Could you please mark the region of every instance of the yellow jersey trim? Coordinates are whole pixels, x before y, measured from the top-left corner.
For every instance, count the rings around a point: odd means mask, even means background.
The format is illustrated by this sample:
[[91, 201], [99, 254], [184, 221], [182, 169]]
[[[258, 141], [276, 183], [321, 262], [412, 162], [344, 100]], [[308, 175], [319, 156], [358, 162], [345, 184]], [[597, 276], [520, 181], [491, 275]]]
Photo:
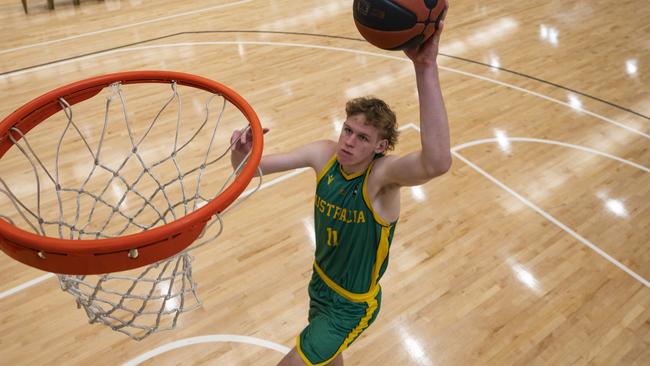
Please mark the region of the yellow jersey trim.
[[334, 291], [341, 296], [352, 302], [366, 302], [375, 297], [378, 293], [380, 289], [379, 284], [373, 287], [366, 293], [354, 293], [347, 290], [342, 287], [329, 278], [316, 262], [314, 262], [314, 267], [316, 271], [323, 281]]
[[348, 347], [361, 333], [364, 330], [369, 327], [369, 322], [378, 307], [378, 302], [374, 297], [365, 301], [368, 306], [365, 314], [356, 327], [351, 331], [332, 357], [320, 363], [312, 363], [302, 351], [300, 341], [300, 335], [297, 336], [296, 341], [296, 350], [303, 361], [308, 366], [324, 366], [328, 364], [332, 361]]
[[326, 165], [319, 173], [317, 177], [317, 185], [325, 175], [334, 164], [336, 161], [336, 153], [334, 153], [334, 154], [330, 159]]
[[377, 160], [373, 160], [366, 172], [366, 176], [363, 183], [362, 192], [363, 198], [369, 210], [371, 211], [376, 222], [383, 226], [389, 226], [391, 225], [379, 217], [379, 216], [373, 207], [370, 199], [367, 192], [367, 184], [369, 177], [369, 175], [376, 161]]
[[380, 239], [376, 255], [376, 258], [372, 277], [371, 284], [371, 288], [374, 288], [377, 284], [379, 276], [379, 273], [388, 255], [389, 251], [389, 237], [392, 226], [382, 226], [381, 230]]
[[344, 171], [342, 165], [339, 164], [339, 170], [344, 179], [349, 181], [359, 177], [365, 173], [365, 169], [364, 171], [348, 174]]
[[366, 301], [368, 306], [366, 313], [359, 323], [348, 335], [348, 336], [338, 350], [335, 356], [326, 362], [330, 362], [335, 357], [349, 346], [361, 333], [364, 330], [369, 326], [369, 322], [372, 317], [378, 306], [377, 300], [373, 296], [373, 298]]
[[[315, 364], [311, 363], [311, 362], [306, 356], [303, 352], [300, 345], [300, 335], [298, 335], [296, 341], [296, 349], [299, 355], [303, 361], [308, 366], [315, 366]], [[326, 363], [320, 363], [322, 364], [317, 364], [319, 365], [323, 365]]]

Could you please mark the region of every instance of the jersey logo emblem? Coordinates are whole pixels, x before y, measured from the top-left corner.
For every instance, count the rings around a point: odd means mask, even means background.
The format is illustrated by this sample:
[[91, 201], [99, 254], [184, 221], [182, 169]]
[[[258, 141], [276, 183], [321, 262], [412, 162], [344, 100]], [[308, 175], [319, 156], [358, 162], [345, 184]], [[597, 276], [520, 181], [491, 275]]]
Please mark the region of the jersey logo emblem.
[[329, 185], [333, 182], [334, 178], [334, 176], [333, 175], [329, 175], [328, 178], [328, 185]]

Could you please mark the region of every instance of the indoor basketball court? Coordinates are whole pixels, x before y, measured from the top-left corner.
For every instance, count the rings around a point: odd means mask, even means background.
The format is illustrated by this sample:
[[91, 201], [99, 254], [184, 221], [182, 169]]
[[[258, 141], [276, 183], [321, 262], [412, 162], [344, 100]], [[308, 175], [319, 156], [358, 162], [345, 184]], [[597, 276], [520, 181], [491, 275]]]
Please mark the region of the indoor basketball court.
[[[390, 264], [382, 280], [383, 300], [378, 318], [344, 353], [345, 365], [647, 365], [650, 359], [650, 147], [650, 9], [645, 1], [489, 2], [451, 0], [438, 57], [441, 84], [450, 124], [453, 165], [448, 173], [423, 185], [401, 189], [401, 212], [390, 254]], [[354, 25], [351, 1], [219, 0], [215, 1], [87, 0], [0, 0], [0, 85], [3, 91], [0, 120], [30, 101], [54, 89], [99, 75], [148, 70], [193, 74], [223, 84], [248, 103], [265, 129], [264, 154], [282, 152], [319, 139], [338, 139], [348, 99], [372, 94], [386, 101], [397, 114], [401, 133], [394, 153], [405, 154], [420, 149], [418, 103], [413, 66], [402, 52], [378, 49], [364, 40]], [[34, 268], [0, 253], [0, 365], [275, 365], [295, 344], [295, 338], [307, 323], [309, 282], [314, 258], [314, 172], [302, 169], [265, 176], [240, 185], [241, 194], [212, 225], [192, 229], [205, 243], [194, 247], [180, 262], [165, 262], [184, 287], [164, 305], [166, 320], [148, 319], [172, 330], [112, 329], [98, 321], [88, 324], [93, 310], [80, 305], [69, 292], [78, 277], [62, 283], [51, 271]], [[55, 181], [84, 181], [84, 171], [100, 165], [116, 177], [97, 191], [95, 203], [77, 202], [93, 212], [108, 207], [143, 207], [142, 220], [154, 226], [186, 214], [179, 205], [163, 211], [123, 184], [159, 167], [161, 179], [148, 182], [154, 188], [179, 183], [184, 198], [165, 197], [204, 209], [216, 191], [232, 182], [228, 152], [231, 131], [251, 125], [249, 112], [230, 96], [213, 98], [184, 85], [176, 73], [167, 83], [148, 82], [122, 88], [109, 86], [87, 102], [69, 108], [25, 134], [19, 145], [2, 136], [0, 150], [14, 144], [0, 160], [0, 221], [31, 230], [13, 196], [19, 196], [42, 217], [57, 216], [62, 209]], [[181, 180], [194, 174], [209, 190], [188, 201], [184, 194], [195, 189]], [[85, 220], [88, 241], [107, 227], [78, 214], [72, 227]], [[136, 154], [143, 165], [120, 163], [119, 152]], [[45, 230], [52, 235], [72, 236], [65, 223]], [[124, 219], [122, 234], [148, 225]], [[36, 182], [34, 172], [49, 163], [56, 168]], [[145, 249], [128, 253], [128, 261], [148, 256]], [[182, 127], [190, 119], [200, 125], [205, 115], [206, 127]], [[191, 140], [178, 159], [171, 151]], [[25, 160], [17, 146], [40, 157]], [[51, 254], [42, 254], [33, 263], [51, 260]], [[44, 223], [35, 220], [32, 227], [37, 233]], [[100, 140], [111, 146], [99, 153]], [[159, 274], [156, 291], [166, 284]], [[183, 172], [178, 165], [198, 167]]]

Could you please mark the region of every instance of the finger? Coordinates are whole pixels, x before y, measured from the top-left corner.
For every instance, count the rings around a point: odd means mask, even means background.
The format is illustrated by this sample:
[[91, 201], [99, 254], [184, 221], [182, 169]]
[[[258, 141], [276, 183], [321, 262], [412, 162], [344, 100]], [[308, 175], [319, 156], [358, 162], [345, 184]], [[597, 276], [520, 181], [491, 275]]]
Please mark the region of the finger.
[[439, 23], [435, 33], [434, 34], [432, 38], [433, 38], [435, 43], [438, 44], [443, 30], [444, 28], [444, 19], [439, 22]]
[[231, 145], [234, 144], [239, 140], [240, 136], [240, 131], [238, 130], [236, 130], [232, 133], [230, 141]]
[[[234, 142], [234, 139], [238, 139], [238, 145], [245, 145], [248, 141], [252, 140], [252, 130], [248, 129], [247, 133], [243, 133], [244, 129], [240, 130], [236, 130], [231, 138], [231, 143]], [[265, 134], [271, 130], [268, 128], [263, 128], [263, 134]]]
[[249, 139], [248, 138], [248, 131], [245, 129], [247, 128], [244, 128], [240, 130], [240, 139], [239, 143], [243, 145], [245, 145]]
[[[247, 141], [250, 140], [252, 140], [253, 136], [253, 134], [252, 129], [249, 129], [247, 133], [247, 138], [246, 136]], [[270, 131], [269, 128], [263, 128], [263, 134], [265, 134]]]

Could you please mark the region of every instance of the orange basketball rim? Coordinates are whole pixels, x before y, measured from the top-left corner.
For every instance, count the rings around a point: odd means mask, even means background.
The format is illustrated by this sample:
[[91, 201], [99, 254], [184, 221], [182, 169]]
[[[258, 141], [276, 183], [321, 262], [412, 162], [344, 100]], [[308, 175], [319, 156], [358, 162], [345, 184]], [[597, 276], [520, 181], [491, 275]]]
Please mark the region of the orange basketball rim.
[[23, 230], [0, 218], [0, 247], [6, 254], [23, 263], [47, 271], [63, 274], [98, 274], [122, 271], [144, 266], [172, 256], [182, 251], [197, 239], [206, 225], [214, 215], [223, 211], [243, 192], [254, 175], [260, 161], [263, 147], [263, 136], [261, 124], [255, 112], [246, 100], [233, 90], [222, 84], [206, 78], [184, 73], [164, 71], [136, 71], [109, 74], [80, 81], [55, 89], [27, 103], [0, 122], [0, 158], [25, 134], [37, 125], [63, 109], [58, 100], [63, 97], [71, 106], [97, 95], [103, 89], [115, 83], [127, 84], [148, 83], [175, 83], [220, 95], [239, 109], [250, 125], [253, 137], [253, 144], [251, 154], [239, 174], [221, 193], [202, 207], [170, 223], [137, 233], [119, 237], [90, 240], [74, 240], [43, 236]]

